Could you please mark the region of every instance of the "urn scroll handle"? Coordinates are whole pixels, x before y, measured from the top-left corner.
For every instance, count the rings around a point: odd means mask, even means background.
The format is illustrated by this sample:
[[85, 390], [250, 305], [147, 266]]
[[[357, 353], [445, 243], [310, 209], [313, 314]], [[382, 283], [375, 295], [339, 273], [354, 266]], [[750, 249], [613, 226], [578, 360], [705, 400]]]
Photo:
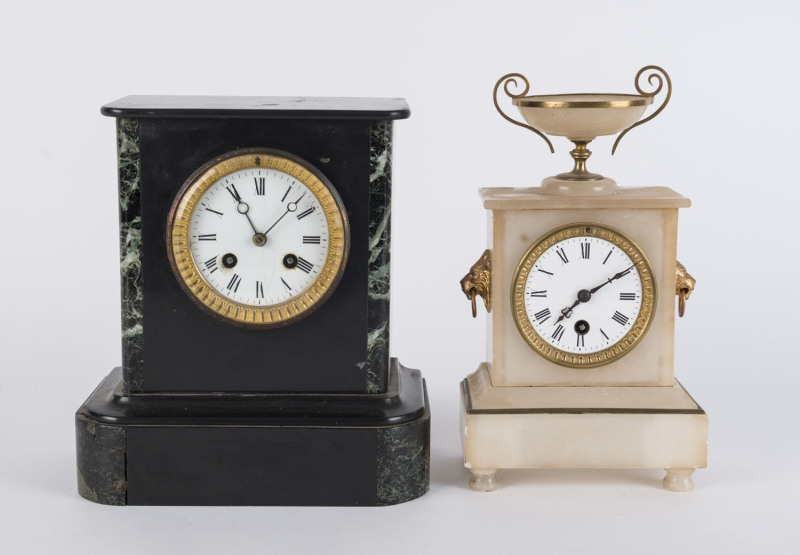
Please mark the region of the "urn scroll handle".
[[[541, 137], [547, 144], [551, 152], [554, 153], [554, 148], [550, 140], [539, 130], [527, 124], [518, 121], [510, 117], [503, 111], [498, 102], [498, 91], [502, 85], [506, 95], [512, 99], [517, 99], [524, 98], [530, 89], [530, 85], [528, 81], [522, 74], [516, 73], [510, 73], [500, 78], [497, 82], [494, 88], [493, 95], [494, 106], [503, 118], [513, 124], [532, 131]], [[509, 85], [518, 86], [517, 78], [524, 83], [524, 88], [521, 93], [515, 94], [510, 91]]]
[[[670, 77], [665, 70], [658, 66], [653, 65], [649, 65], [640, 69], [637, 73], [634, 79], [635, 88], [640, 95], [647, 97], [654, 97], [660, 93], [666, 81], [667, 89], [666, 95], [659, 108], [647, 117], [636, 122], [621, 132], [617, 137], [612, 148], [612, 155], [614, 155], [620, 141], [630, 130], [651, 120], [664, 110], [670, 100], [672, 91], [672, 85]], [[645, 91], [640, 85], [640, 79], [645, 72], [652, 71], [647, 77], [648, 84], [656, 88], [650, 92]]]
[[476, 296], [482, 296], [487, 312], [491, 312], [491, 252], [488, 248], [470, 269], [468, 273], [462, 278], [460, 282], [462, 290], [471, 302], [473, 319], [477, 316]]

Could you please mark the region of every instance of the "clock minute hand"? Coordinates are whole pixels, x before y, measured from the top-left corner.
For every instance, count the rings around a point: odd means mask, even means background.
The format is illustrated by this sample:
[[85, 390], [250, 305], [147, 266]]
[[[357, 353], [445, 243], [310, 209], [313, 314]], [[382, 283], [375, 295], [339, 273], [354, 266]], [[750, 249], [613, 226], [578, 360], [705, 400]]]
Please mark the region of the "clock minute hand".
[[569, 307], [561, 310], [561, 316], [554, 322], [554, 326], [564, 319], [570, 317], [574, 308], [579, 304], [588, 302], [591, 298], [593, 294], [606, 285], [617, 279], [623, 277], [629, 273], [631, 269], [636, 265], [632, 265], [628, 268], [619, 272], [601, 284], [590, 290], [584, 290], [579, 291], [576, 301]]
[[619, 279], [623, 277], [629, 273], [635, 266], [635, 264], [624, 270], [619, 272], [607, 280], [603, 283], [590, 290], [589, 289], [589, 293], [593, 294], [603, 287], [615, 280]]
[[266, 237], [270, 231], [290, 212], [294, 212], [297, 210], [299, 201], [306, 195], [305, 191], [296, 201], [290, 202], [287, 204], [287, 208], [285, 212], [262, 234]]

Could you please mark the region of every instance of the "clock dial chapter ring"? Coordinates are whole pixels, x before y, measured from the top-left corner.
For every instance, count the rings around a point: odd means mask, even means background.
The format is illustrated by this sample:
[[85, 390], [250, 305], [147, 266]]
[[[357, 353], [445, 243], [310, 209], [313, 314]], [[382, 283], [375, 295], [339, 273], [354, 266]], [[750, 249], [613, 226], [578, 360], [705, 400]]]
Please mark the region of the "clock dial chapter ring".
[[[343, 273], [349, 252], [349, 225], [343, 204], [334, 187], [323, 174], [301, 159], [285, 152], [269, 149], [241, 149], [215, 158], [192, 174], [177, 194], [168, 218], [167, 233], [167, 249], [172, 268], [181, 287], [197, 305], [214, 316], [237, 326], [263, 328], [283, 326], [309, 315], [326, 301], [337, 285]], [[217, 265], [215, 255], [205, 261], [209, 251], [202, 248], [217, 244], [223, 251], [237, 254], [242, 269], [250, 268], [257, 276], [242, 275], [248, 283], [240, 287], [247, 295], [239, 294], [239, 275], [223, 264]], [[302, 272], [292, 281], [280, 276], [282, 250], [294, 250], [299, 247], [316, 254], [310, 261], [300, 257]], [[230, 213], [230, 225], [239, 225], [234, 234], [228, 228], [217, 243], [217, 234], [201, 235], [209, 230], [198, 229], [199, 214], [205, 214], [204, 209], [220, 219]], [[294, 214], [285, 208], [287, 201], [297, 210], [299, 201], [298, 197], [305, 198], [303, 208], [312, 218], [298, 216], [295, 222], [285, 223], [267, 236], [266, 228], [272, 213]], [[249, 193], [252, 198], [243, 197], [245, 191], [236, 191], [236, 183], [242, 188], [244, 175], [251, 188], [255, 182], [255, 191]], [[270, 195], [272, 182], [280, 179], [281, 189], [277, 195]], [[208, 199], [224, 197], [229, 205], [215, 203], [212, 209]], [[224, 268], [229, 271], [224, 280], [213, 273]], [[307, 221], [313, 235], [301, 235]], [[266, 183], [255, 175], [268, 175]], [[203, 243], [204, 236], [214, 242]]]
[[[646, 334], [655, 312], [657, 290], [653, 270], [643, 250], [625, 234], [611, 227], [595, 223], [575, 223], [556, 228], [535, 241], [521, 258], [511, 283], [511, 303], [512, 315], [518, 330], [529, 346], [546, 359], [562, 366], [577, 368], [592, 368], [613, 362], [631, 351]], [[553, 309], [545, 308], [550, 301], [542, 282], [560, 286], [563, 297], [564, 284], [557, 281], [567, 279], [566, 289], [569, 297], [553, 300]], [[633, 302], [624, 303], [627, 314], [617, 311], [603, 313], [609, 320], [607, 324], [597, 321], [597, 310], [610, 310], [612, 296], [616, 299]], [[593, 262], [596, 275], [583, 277], [578, 265]], [[574, 332], [576, 344], [566, 348], [561, 342], [567, 329]], [[612, 284], [630, 283], [635, 293], [620, 293]], [[593, 346], [584, 347], [587, 337], [600, 338]], [[605, 264], [613, 252], [612, 260], [617, 266]], [[638, 306], [638, 311], [635, 315], [629, 311]], [[588, 248], [595, 245], [592, 257]], [[543, 259], [548, 265], [545, 270]], [[548, 325], [553, 322], [552, 330]]]

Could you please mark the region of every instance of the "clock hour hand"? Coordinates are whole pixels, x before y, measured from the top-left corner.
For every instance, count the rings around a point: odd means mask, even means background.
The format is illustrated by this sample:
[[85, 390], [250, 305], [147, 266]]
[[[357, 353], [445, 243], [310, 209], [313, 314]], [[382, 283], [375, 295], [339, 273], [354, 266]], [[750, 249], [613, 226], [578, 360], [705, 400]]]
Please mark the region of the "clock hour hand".
[[237, 211], [241, 214], [245, 215], [251, 227], [256, 235], [259, 233], [256, 228], [252, 220], [249, 215], [249, 205], [241, 201], [237, 206]]
[[582, 302], [580, 298], [580, 293], [578, 299], [569, 307], [565, 308], [561, 310], [561, 316], [554, 322], [554, 326], [560, 322], [565, 318], [569, 318], [571, 315], [573, 310], [576, 306]]
[[259, 233], [256, 228], [252, 220], [249, 215], [249, 205], [243, 201], [236, 188], [232, 183], [230, 186], [226, 186], [226, 188], [233, 198], [237, 204], [237, 212], [244, 215], [247, 219], [251, 227], [256, 235]]
[[583, 289], [578, 292], [577, 298], [573, 304], [569, 307], [562, 309], [561, 312], [562, 315], [554, 322], [554, 325], [557, 324], [565, 318], [571, 317], [573, 310], [578, 304], [588, 302], [591, 298], [592, 293], [587, 290]]
[[294, 212], [297, 210], [299, 201], [305, 196], [305, 192], [295, 201], [287, 203], [287, 208], [285, 212], [262, 234], [266, 237], [272, 229], [290, 212]]

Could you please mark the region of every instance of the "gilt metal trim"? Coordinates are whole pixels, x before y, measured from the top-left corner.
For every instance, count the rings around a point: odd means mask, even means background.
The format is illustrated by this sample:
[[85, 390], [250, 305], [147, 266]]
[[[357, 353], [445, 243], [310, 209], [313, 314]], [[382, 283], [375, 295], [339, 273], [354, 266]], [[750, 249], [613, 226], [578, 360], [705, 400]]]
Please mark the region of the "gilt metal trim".
[[[511, 98], [512, 102], [524, 98], [528, 92], [530, 87], [528, 80], [522, 74], [516, 73], [510, 73], [500, 78], [495, 85], [493, 93], [493, 98], [495, 107], [502, 117], [513, 124], [530, 130], [540, 136], [547, 144], [551, 152], [554, 153], [554, 148], [551, 142], [542, 132], [527, 124], [519, 122], [509, 116], [501, 109], [497, 99], [498, 90], [502, 83], [505, 94]], [[519, 94], [513, 94], [509, 89], [509, 84], [518, 85], [517, 78], [521, 79], [524, 84], [524, 90]]]
[[484, 304], [488, 314], [491, 312], [491, 252], [488, 248], [470, 269], [468, 273], [462, 278], [460, 282], [462, 290], [472, 304], [472, 315], [474, 319], [477, 315], [476, 296], [483, 297]]
[[[649, 116], [636, 122], [620, 133], [616, 139], [612, 148], [612, 154], [613, 156], [620, 141], [630, 130], [651, 120], [657, 116], [666, 106], [671, 98], [672, 88], [671, 80], [668, 74], [661, 67], [653, 65], [648, 65], [639, 70], [636, 75], [634, 81], [637, 92], [646, 97], [655, 97], [662, 89], [665, 80], [667, 87], [666, 97], [658, 109]], [[652, 86], [655, 79], [658, 83], [657, 87], [651, 92], [646, 92], [639, 86], [639, 80], [643, 73], [651, 70], [654, 72], [647, 76], [647, 81]]]
[[696, 285], [696, 280], [691, 276], [683, 265], [678, 261], [676, 261], [676, 294], [678, 297], [678, 311], [679, 317], [683, 317], [685, 312], [685, 305]]

